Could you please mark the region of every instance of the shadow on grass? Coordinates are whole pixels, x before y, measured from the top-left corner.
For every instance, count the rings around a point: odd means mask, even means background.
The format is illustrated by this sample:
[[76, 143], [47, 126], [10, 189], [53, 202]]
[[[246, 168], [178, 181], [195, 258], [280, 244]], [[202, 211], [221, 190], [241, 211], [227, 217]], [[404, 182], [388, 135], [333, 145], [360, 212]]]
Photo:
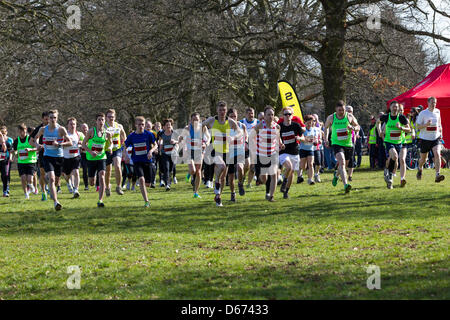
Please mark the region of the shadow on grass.
[[[51, 235], [84, 233], [99, 234], [121, 232], [152, 232], [185, 233], [211, 232], [223, 230], [250, 230], [262, 225], [269, 227], [276, 224], [283, 224], [287, 225], [307, 223], [332, 223], [337, 221], [358, 222], [362, 219], [409, 219], [413, 217], [417, 219], [427, 219], [448, 214], [439, 210], [433, 210], [435, 204], [448, 200], [448, 195], [443, 195], [424, 199], [413, 195], [402, 198], [403, 207], [392, 195], [392, 199], [376, 199], [360, 201], [357, 197], [344, 197], [338, 194], [327, 196], [327, 202], [319, 198], [306, 196], [296, 201], [287, 201], [279, 200], [275, 208], [271, 203], [257, 199], [242, 201], [237, 204], [228, 204], [224, 201], [225, 207], [217, 208], [212, 201], [204, 201], [193, 204], [184, 204], [174, 203], [169, 206], [157, 203], [147, 210], [141, 207], [129, 206], [98, 208], [64, 208], [60, 213], [43, 209], [19, 214], [13, 213], [3, 214], [0, 218], [0, 233], [5, 235], [24, 234], [36, 234]], [[422, 209], [414, 212], [410, 207]], [[389, 203], [395, 203], [394, 209]], [[424, 210], [425, 206], [432, 210]]]

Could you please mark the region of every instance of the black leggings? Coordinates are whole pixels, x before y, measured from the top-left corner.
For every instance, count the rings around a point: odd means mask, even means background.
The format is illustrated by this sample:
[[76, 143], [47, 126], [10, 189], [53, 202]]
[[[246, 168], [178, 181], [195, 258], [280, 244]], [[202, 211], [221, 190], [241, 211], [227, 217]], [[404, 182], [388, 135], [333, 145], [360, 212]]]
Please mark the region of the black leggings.
[[88, 165], [86, 157], [86, 153], [81, 153], [81, 166], [83, 170], [83, 181], [86, 188], [89, 186], [88, 173]]
[[0, 161], [0, 166], [1, 178], [3, 185], [3, 192], [5, 192], [7, 191], [8, 183], [8, 171], [9, 171], [8, 161], [2, 160], [4, 161]]
[[174, 164], [172, 160], [170, 155], [166, 155], [165, 153], [161, 154], [160, 163], [160, 170], [162, 173], [162, 179], [165, 181], [166, 185], [170, 185], [171, 178], [171, 174], [173, 170]]
[[214, 164], [208, 164], [205, 162], [203, 162], [204, 177], [205, 181], [213, 181], [214, 175]]

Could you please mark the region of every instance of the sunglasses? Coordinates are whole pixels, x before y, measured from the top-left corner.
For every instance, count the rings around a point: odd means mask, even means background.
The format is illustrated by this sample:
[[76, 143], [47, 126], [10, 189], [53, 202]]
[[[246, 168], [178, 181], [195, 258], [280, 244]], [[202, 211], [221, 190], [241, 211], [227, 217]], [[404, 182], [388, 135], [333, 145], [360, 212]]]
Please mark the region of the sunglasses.
[[291, 116], [293, 114], [291, 113], [284, 113], [285, 116]]

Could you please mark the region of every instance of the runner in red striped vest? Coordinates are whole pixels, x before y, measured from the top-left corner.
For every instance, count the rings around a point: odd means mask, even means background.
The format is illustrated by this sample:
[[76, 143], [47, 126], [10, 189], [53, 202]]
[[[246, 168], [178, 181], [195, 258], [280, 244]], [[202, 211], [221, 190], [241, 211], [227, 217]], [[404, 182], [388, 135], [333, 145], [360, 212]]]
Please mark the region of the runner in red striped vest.
[[251, 132], [251, 136], [249, 139], [252, 144], [250, 150], [252, 153], [254, 137], [256, 133], [256, 163], [255, 170], [261, 182], [266, 184], [266, 200], [273, 202], [275, 201], [273, 197], [276, 188], [279, 159], [279, 149], [284, 150], [285, 146], [281, 140], [280, 133], [280, 127], [274, 120], [274, 110], [272, 106], [267, 106], [264, 110], [264, 120], [255, 126], [255, 130]]

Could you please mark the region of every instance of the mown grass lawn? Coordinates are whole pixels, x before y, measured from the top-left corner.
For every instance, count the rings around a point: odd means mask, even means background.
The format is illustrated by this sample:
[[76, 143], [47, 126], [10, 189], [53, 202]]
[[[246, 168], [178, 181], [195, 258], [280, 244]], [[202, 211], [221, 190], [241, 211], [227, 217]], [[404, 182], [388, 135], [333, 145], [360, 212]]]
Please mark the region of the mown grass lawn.
[[[254, 187], [234, 205], [229, 202], [229, 189], [225, 187], [224, 208], [215, 208], [212, 191], [201, 187], [202, 199], [193, 199], [189, 184], [184, 182], [185, 166], [178, 166], [178, 182], [169, 193], [160, 188], [150, 190], [151, 208], [146, 210], [139, 192], [127, 192], [123, 197], [115, 194], [105, 200], [106, 208], [96, 208], [97, 193], [81, 191], [81, 199], [71, 200], [64, 183], [60, 200], [64, 207], [62, 211], [54, 212], [51, 201], [41, 202], [39, 195], [26, 202], [20, 190], [17, 171], [13, 173], [12, 197], [0, 199], [0, 299], [450, 299], [449, 256], [450, 170], [442, 171], [448, 178], [439, 184], [434, 183], [434, 171], [426, 170], [422, 181], [417, 181], [412, 170], [407, 173], [408, 186], [400, 189], [398, 176], [393, 190], [387, 190], [381, 171], [357, 170], [354, 175], [352, 193], [344, 195], [342, 183], [335, 187], [331, 185], [331, 173], [322, 174], [323, 184], [308, 187], [305, 183], [291, 187], [291, 199], [285, 201], [277, 191], [275, 204], [264, 200], [264, 187]], [[66, 288], [67, 266], [81, 266], [81, 290], [70, 290]], [[366, 286], [368, 265], [377, 265], [381, 272], [381, 290], [369, 290]]]

